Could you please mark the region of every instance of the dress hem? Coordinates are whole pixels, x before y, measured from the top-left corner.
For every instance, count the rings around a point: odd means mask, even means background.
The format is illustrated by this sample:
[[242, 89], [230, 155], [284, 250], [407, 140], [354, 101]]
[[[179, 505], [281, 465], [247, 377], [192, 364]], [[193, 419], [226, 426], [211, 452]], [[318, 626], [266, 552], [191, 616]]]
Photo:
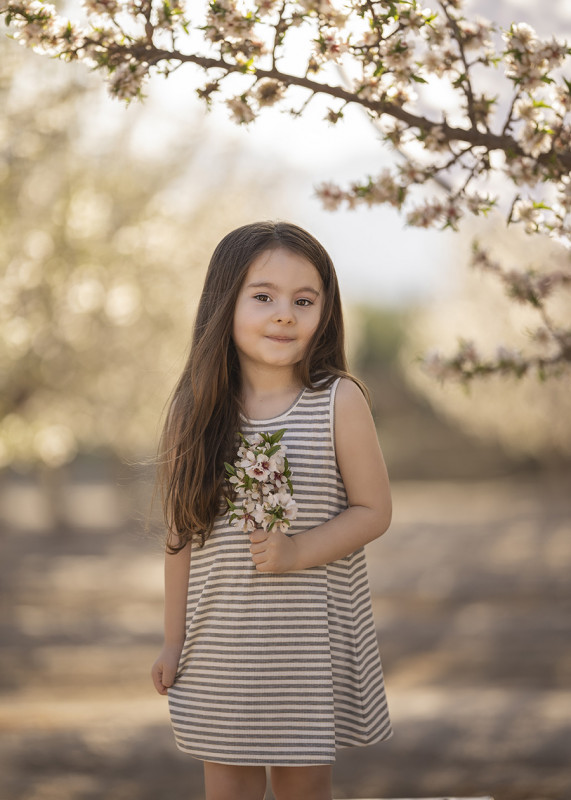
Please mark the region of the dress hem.
[[[256, 759], [246, 756], [242, 757], [221, 757], [198, 755], [193, 749], [184, 747], [180, 743], [176, 742], [177, 749], [199, 761], [235, 766], [282, 766], [286, 767], [323, 766], [332, 766], [335, 762], [336, 758], [327, 759], [316, 756], [315, 760], [309, 760], [306, 754], [298, 760], [288, 760], [281, 758], [277, 760], [260, 758]], [[345, 744], [335, 744], [335, 750], [348, 749], [354, 747], [369, 747], [392, 739], [394, 734], [392, 727], [387, 734], [386, 730], [376, 738], [366, 742], [353, 742]]]

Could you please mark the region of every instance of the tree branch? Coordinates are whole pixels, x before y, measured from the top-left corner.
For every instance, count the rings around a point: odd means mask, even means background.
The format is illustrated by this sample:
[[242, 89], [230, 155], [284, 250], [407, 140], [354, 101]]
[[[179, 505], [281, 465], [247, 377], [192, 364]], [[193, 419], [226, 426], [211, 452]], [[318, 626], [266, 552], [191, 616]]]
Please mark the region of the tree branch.
[[[349, 104], [354, 103], [374, 112], [377, 116], [386, 115], [403, 122], [410, 128], [415, 128], [427, 133], [436, 127], [441, 129], [447, 140], [463, 142], [490, 151], [500, 151], [513, 156], [523, 156], [527, 155], [516, 140], [507, 133], [497, 134], [486, 131], [480, 131], [477, 127], [465, 128], [454, 127], [445, 120], [438, 121], [414, 114], [389, 101], [376, 101], [360, 97], [358, 92], [353, 92], [342, 87], [319, 82], [308, 77], [285, 73], [276, 68], [264, 69], [255, 67], [250, 71], [259, 77], [276, 80], [287, 86], [296, 86], [306, 89], [315, 94], [323, 94], [340, 99]], [[246, 72], [243, 65], [227, 62], [221, 57], [217, 59], [178, 51], [168, 51], [147, 44], [133, 46], [123, 49], [137, 59], [154, 66], [163, 60], [175, 60], [185, 63], [192, 63], [206, 70], [221, 70], [228, 74]], [[553, 152], [541, 154], [536, 161], [555, 167], [559, 164], [563, 173], [571, 171], [571, 150], [554, 154]]]

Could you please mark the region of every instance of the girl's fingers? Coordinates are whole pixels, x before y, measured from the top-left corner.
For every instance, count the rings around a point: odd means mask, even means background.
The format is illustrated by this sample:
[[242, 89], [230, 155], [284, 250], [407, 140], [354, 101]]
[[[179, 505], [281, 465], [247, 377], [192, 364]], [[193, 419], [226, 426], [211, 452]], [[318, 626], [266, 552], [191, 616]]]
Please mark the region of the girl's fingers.
[[162, 670], [159, 666], [158, 668], [153, 668], [152, 672], [152, 676], [153, 682], [155, 688], [158, 693], [163, 695], [167, 693], [167, 689], [162, 682]]
[[251, 543], [260, 543], [266, 541], [269, 535], [268, 532], [261, 529], [256, 529], [249, 534]]
[[166, 693], [166, 688], [170, 687], [174, 683], [175, 675], [175, 670], [164, 665], [162, 673], [161, 681]]

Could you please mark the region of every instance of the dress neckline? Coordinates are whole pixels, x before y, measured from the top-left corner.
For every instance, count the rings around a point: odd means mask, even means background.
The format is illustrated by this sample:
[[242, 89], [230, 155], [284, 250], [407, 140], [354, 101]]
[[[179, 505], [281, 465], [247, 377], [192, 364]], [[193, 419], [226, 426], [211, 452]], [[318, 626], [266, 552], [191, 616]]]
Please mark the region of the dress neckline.
[[241, 418], [248, 423], [256, 425], [261, 424], [272, 423], [281, 419], [287, 416], [295, 409], [307, 390], [305, 386], [299, 393], [290, 406], [285, 410], [279, 414], [271, 418], [259, 419], [249, 418], [242, 414], [241, 413]]

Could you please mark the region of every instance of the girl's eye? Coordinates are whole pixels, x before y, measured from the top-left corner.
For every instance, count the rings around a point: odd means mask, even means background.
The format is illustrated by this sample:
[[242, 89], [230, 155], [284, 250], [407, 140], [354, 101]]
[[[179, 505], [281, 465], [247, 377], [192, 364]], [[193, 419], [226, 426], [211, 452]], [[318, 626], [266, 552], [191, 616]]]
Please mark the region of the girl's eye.
[[306, 298], [301, 298], [296, 301], [296, 305], [300, 305], [303, 307], [305, 307], [313, 305], [312, 301]]
[[254, 298], [263, 302], [269, 302], [271, 298], [266, 294], [261, 293], [263, 294], [258, 294], [254, 296]]

